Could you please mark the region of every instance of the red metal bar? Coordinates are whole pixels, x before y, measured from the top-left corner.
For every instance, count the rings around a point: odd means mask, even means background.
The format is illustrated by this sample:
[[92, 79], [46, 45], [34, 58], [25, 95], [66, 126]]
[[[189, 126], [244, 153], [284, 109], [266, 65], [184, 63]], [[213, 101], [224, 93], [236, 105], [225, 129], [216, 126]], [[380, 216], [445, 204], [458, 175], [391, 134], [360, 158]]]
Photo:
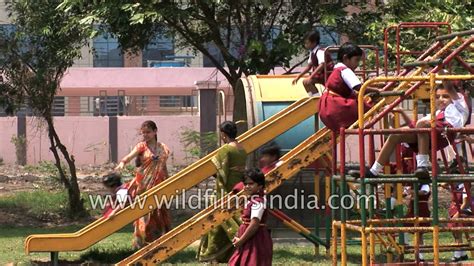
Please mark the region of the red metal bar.
[[470, 72], [470, 74], [474, 74], [474, 68], [473, 68], [468, 64], [458, 55], [456, 56], [455, 57], [455, 58], [464, 68]]
[[[364, 131], [364, 135], [387, 134], [400, 134], [421, 133], [430, 133], [432, 129], [428, 128], [400, 128], [396, 129], [392, 128], [393, 129], [365, 129]], [[434, 129], [438, 132], [451, 132], [470, 133], [474, 133], [474, 127], [470, 127], [468, 128], [436, 128]], [[359, 129], [348, 129], [344, 131], [346, 135], [355, 135], [360, 133]]]
[[332, 143], [332, 166], [331, 164], [332, 175], [336, 175], [337, 173], [337, 133], [334, 131], [332, 131], [331, 139]]
[[[339, 141], [340, 149], [340, 174], [342, 179], [346, 178], [345, 177], [345, 140], [345, 128], [341, 127], [340, 130], [340, 143]], [[334, 158], [333, 161], [335, 161]]]
[[[412, 93], [422, 85], [425, 81], [419, 81], [414, 85], [406, 91], [405, 95], [398, 98], [395, 101], [388, 105], [388, 108], [384, 109], [382, 112], [377, 115], [368, 123], [366, 127], [368, 128], [372, 127], [375, 123], [375, 122], [379, 120], [389, 112], [409, 95]], [[474, 41], [474, 37], [471, 37], [471, 38], [467, 40], [457, 48], [450, 54], [444, 59], [442, 63], [431, 70], [430, 73], [436, 73], [446, 65], [457, 55], [461, 52], [467, 47]], [[389, 82], [386, 87], [390, 84]]]
[[[426, 50], [424, 54], [420, 55], [421, 56], [416, 59], [419, 61], [424, 60], [429, 55], [436, 49], [441, 45], [441, 42], [435, 42], [431, 47]], [[386, 83], [388, 84], [381, 90], [387, 90], [392, 88], [396, 83], [394, 80], [393, 82]], [[398, 75], [399, 76], [404, 76], [410, 72], [409, 70], [405, 69], [403, 72]]]
[[435, 29], [438, 34], [439, 32], [439, 27], [443, 26], [447, 26], [448, 33], [451, 33], [451, 25], [446, 22], [402, 22], [397, 25], [392, 26], [385, 28], [384, 33], [384, 65], [385, 75], [388, 76], [388, 49], [389, 33], [391, 29], [396, 29], [396, 64], [397, 74], [401, 73], [400, 72], [400, 57], [401, 53], [407, 53], [405, 52], [400, 52], [400, 29], [405, 28], [430, 28]]
[[369, 141], [368, 145], [369, 153], [369, 165], [373, 165], [375, 161], [375, 148], [374, 139], [374, 135], [369, 135]]
[[397, 72], [395, 73], [399, 74], [400, 72], [401, 67], [400, 64], [401, 59], [400, 54], [400, 28], [401, 27], [397, 26], [396, 31], [396, 66]]

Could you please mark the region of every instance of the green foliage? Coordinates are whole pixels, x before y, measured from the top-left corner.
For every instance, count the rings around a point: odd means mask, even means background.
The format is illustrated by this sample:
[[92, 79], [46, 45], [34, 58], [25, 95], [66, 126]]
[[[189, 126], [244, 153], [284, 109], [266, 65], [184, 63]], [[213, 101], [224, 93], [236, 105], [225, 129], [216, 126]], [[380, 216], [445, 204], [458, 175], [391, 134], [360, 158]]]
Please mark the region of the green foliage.
[[[232, 85], [243, 74], [267, 73], [276, 66], [288, 66], [291, 58], [303, 49], [303, 35], [320, 23], [335, 25], [336, 21], [345, 19], [346, 13], [343, 9], [344, 5], [336, 5], [324, 4], [317, 0], [275, 1], [254, 0], [250, 1], [211, 0], [197, 1], [153, 1], [139, 2], [130, 0], [90, 1], [64, 0], [60, 7], [66, 10], [80, 7], [82, 12], [77, 14], [82, 23], [90, 24], [94, 22], [115, 35], [124, 49], [143, 49], [158, 32], [166, 28], [169, 35], [174, 36], [178, 46], [192, 47], [201, 52], [214, 63]], [[219, 55], [210, 54], [207, 47], [211, 44], [218, 49]], [[218, 59], [221, 55], [228, 69], [219, 64]]]
[[5, 45], [1, 45], [0, 52], [3, 57], [1, 61], [1, 67], [7, 82], [2, 86], [2, 96], [9, 99], [11, 103], [21, 103], [27, 101], [29, 106], [40, 115], [50, 114], [54, 96], [59, 88], [59, 82], [67, 68], [71, 66], [76, 58], [80, 57], [80, 48], [87, 44], [86, 33], [86, 27], [76, 21], [70, 13], [57, 10], [60, 1], [34, 1], [18, 0], [7, 2], [7, 8], [9, 9], [12, 22], [15, 26], [14, 33], [3, 33], [1, 38], [5, 40]]
[[[61, 1], [57, 0], [39, 0], [35, 1], [23, 0], [15, 0], [6, 2], [10, 18], [15, 27], [13, 33], [2, 32], [0, 50], [1, 57], [0, 64], [5, 79], [0, 89], [0, 104], [6, 105], [9, 112], [14, 112], [17, 107], [27, 103], [30, 108], [47, 123], [51, 149], [56, 161], [60, 179], [69, 193], [69, 208], [71, 214], [82, 214], [84, 210], [77, 181], [74, 158], [70, 156], [65, 146], [61, 143], [54, 127], [53, 118], [51, 113], [54, 97], [59, 89], [60, 82], [66, 70], [73, 65], [75, 59], [80, 57], [82, 47], [88, 44], [89, 27], [79, 23], [79, 19], [71, 14], [77, 12], [77, 8], [71, 8], [66, 11], [57, 8]], [[61, 166], [59, 152], [62, 154], [68, 165], [69, 175]]]
[[188, 128], [184, 128], [182, 132], [181, 131], [180, 142], [184, 145], [186, 156], [187, 154], [187, 159], [192, 160], [198, 159], [206, 155], [217, 147], [217, 133], [213, 132], [204, 133], [202, 134], [199, 132]]
[[[471, 1], [458, 1], [452, 0], [434, 1], [391, 0], [385, 5], [380, 7], [373, 11], [354, 15], [344, 25], [345, 30], [351, 39], [358, 43], [373, 44], [383, 48], [384, 29], [389, 26], [397, 24], [401, 22], [448, 22], [452, 27], [453, 32], [465, 30], [473, 28], [474, 24], [474, 7]], [[432, 30], [424, 29], [410, 29], [406, 28], [401, 31], [400, 35], [401, 51], [421, 51], [427, 48], [427, 45], [433, 42], [436, 32]], [[389, 48], [390, 54], [389, 62], [395, 63], [395, 35], [393, 30], [390, 36]], [[403, 56], [402, 63], [413, 61], [417, 56]], [[447, 34], [446, 26], [437, 34]], [[472, 55], [465, 54], [461, 57], [472, 57]]]
[[38, 190], [39, 191], [25, 192], [19, 192], [9, 196], [0, 198], [0, 208], [7, 209], [15, 209], [24, 211], [26, 215], [32, 216], [41, 219], [50, 219], [56, 217], [60, 217], [66, 214], [68, 205], [67, 200], [67, 193], [63, 192], [54, 192]]

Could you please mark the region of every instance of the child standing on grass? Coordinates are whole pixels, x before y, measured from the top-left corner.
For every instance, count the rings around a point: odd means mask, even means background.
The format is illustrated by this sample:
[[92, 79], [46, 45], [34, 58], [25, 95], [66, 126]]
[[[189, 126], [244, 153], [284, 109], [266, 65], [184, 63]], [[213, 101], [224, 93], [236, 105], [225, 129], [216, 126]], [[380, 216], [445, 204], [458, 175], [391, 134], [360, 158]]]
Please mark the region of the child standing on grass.
[[112, 172], [107, 174], [102, 177], [102, 182], [104, 186], [112, 195], [105, 208], [104, 207], [103, 218], [111, 218], [123, 207], [127, 200], [128, 196], [128, 184], [122, 184], [121, 175], [114, 172]]
[[232, 241], [236, 249], [229, 261], [229, 265], [242, 266], [246, 265], [251, 266], [270, 266], [272, 263], [272, 252], [273, 246], [271, 237], [268, 229], [265, 223], [267, 215], [265, 204], [264, 193], [265, 178], [263, 173], [257, 169], [252, 169], [245, 172], [245, 190], [249, 196], [249, 200], [245, 207], [241, 217], [242, 221], [237, 234]]
[[[357, 92], [360, 88], [362, 84], [354, 72], [360, 62], [363, 52], [361, 48], [354, 44], [348, 42], [344, 44], [339, 48], [338, 55], [338, 59], [339, 63], [336, 64], [326, 83], [326, 90], [321, 97], [320, 102], [320, 117], [322, 122], [330, 129], [339, 133], [341, 127], [347, 128], [353, 124], [358, 118], [358, 107]], [[375, 88], [367, 88], [366, 92], [380, 92]], [[365, 103], [365, 112], [370, 108], [369, 104]]]
[[325, 56], [325, 51], [319, 47], [320, 39], [320, 35], [318, 31], [313, 31], [308, 33], [307, 33], [304, 39], [304, 45], [306, 49], [310, 50], [309, 54], [308, 65], [292, 82], [293, 85], [296, 85], [299, 79], [304, 75], [310, 71], [312, 71], [311, 75], [303, 80], [303, 85], [306, 91], [310, 97], [319, 93], [317, 86], [320, 87], [321, 92], [324, 87], [325, 77], [324, 68], [327, 63], [327, 69], [332, 69], [332, 61], [330, 56]]

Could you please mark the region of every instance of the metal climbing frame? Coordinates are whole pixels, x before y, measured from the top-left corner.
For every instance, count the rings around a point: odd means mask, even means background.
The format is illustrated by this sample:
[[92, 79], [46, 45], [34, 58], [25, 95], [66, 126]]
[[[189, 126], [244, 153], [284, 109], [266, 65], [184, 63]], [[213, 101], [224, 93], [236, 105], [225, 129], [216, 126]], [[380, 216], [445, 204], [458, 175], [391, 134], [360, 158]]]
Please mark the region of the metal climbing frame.
[[451, 33], [451, 27], [449, 23], [445, 22], [403, 22], [396, 25], [391, 26], [387, 27], [384, 31], [384, 68], [385, 76], [388, 76], [389, 69], [388, 62], [389, 54], [389, 50], [390, 32], [394, 30], [395, 32], [396, 43], [395, 47], [396, 65], [396, 75], [400, 74], [401, 68], [401, 59], [402, 55], [419, 55], [423, 54], [423, 51], [410, 51], [412, 50], [405, 51], [401, 51], [400, 46], [401, 41], [400, 34], [403, 29], [423, 28], [436, 30], [435, 31], [438, 36], [442, 27], [446, 27], [448, 33]]
[[[396, 252], [403, 255], [404, 249], [397, 244], [394, 238], [390, 233], [415, 232], [415, 245], [412, 249], [417, 255], [420, 250], [431, 250], [431, 247], [419, 245], [419, 233], [426, 232], [433, 232], [433, 242], [434, 264], [439, 266], [439, 252], [461, 248], [472, 250], [472, 247], [462, 247], [454, 245], [439, 245], [439, 232], [444, 231], [470, 232], [474, 231], [474, 227], [448, 228], [439, 226], [440, 223], [446, 223], [448, 219], [440, 219], [438, 212], [438, 182], [469, 182], [474, 181], [474, 175], [439, 175], [437, 168], [436, 136], [439, 129], [435, 129], [435, 80], [465, 80], [474, 79], [474, 75], [437, 75], [436, 73], [444, 67], [448, 65], [451, 60], [458, 58], [459, 53], [465, 49], [472, 49], [471, 45], [474, 41], [474, 30], [447, 35], [453, 39], [442, 47], [441, 43], [447, 36], [438, 37], [436, 43], [421, 55], [418, 59], [420, 61], [425, 60], [432, 52], [431, 61], [436, 60], [437, 64], [430, 72], [429, 76], [419, 76], [427, 66], [427, 64], [420, 64], [417, 70], [411, 72], [407, 69], [395, 77], [378, 77], [365, 82], [360, 90], [358, 98], [359, 104], [358, 108], [359, 118], [358, 122], [348, 129], [340, 128], [340, 174], [333, 176], [333, 184], [340, 181], [340, 193], [346, 194], [347, 182], [356, 182], [361, 184], [361, 194], [366, 195], [366, 185], [370, 185], [370, 194], [373, 194], [374, 184], [385, 183], [414, 183], [415, 190], [420, 181], [413, 175], [383, 175], [379, 178], [365, 179], [365, 136], [372, 136], [376, 134], [401, 133], [418, 133], [425, 132], [431, 134], [431, 154], [433, 165], [432, 177], [433, 218], [428, 219], [418, 217], [417, 198], [415, 193], [415, 218], [409, 219], [373, 219], [374, 215], [373, 202], [370, 202], [368, 216], [365, 207], [367, 198], [362, 197], [359, 203], [361, 207], [361, 219], [356, 221], [348, 220], [346, 210], [341, 210], [341, 221], [333, 221], [332, 228], [332, 252], [333, 264], [337, 265], [337, 240], [339, 228], [341, 237], [341, 265], [347, 265], [347, 230], [361, 233], [362, 255], [362, 265], [367, 265], [368, 261], [367, 247], [369, 247], [370, 264], [375, 264], [375, 245], [377, 237], [382, 245], [395, 247]], [[429, 94], [431, 114], [431, 128], [423, 129], [370, 129], [379, 121], [396, 106], [409, 97], [417, 98], [421, 96], [417, 90], [425, 83], [429, 83]], [[349, 134], [357, 134], [359, 138], [360, 181], [345, 175], [345, 137]], [[384, 89], [388, 90], [394, 87], [393, 91], [404, 91], [403, 95], [385, 97], [368, 112], [364, 114], [363, 99], [365, 90], [370, 85], [382, 82], [388, 82]], [[336, 173], [337, 167], [336, 136], [334, 132], [333, 137], [333, 173]], [[413, 223], [414, 227], [377, 227], [377, 225], [398, 224], [403, 223]], [[369, 137], [369, 158], [370, 164], [374, 162], [372, 137]], [[456, 219], [449, 219], [450, 222], [469, 223], [474, 222], [474, 218], [460, 218]], [[446, 132], [453, 132], [474, 133], [474, 128], [465, 129], [447, 129]], [[416, 226], [421, 222], [431, 222], [433, 226], [423, 227]], [[374, 112], [387, 103], [388, 107], [378, 114]], [[397, 160], [398, 167], [402, 164], [398, 155]], [[382, 234], [387, 234], [387, 241], [383, 240]], [[461, 37], [466, 35], [470, 35], [465, 40]], [[460, 45], [454, 49], [455, 44]], [[442, 56], [446, 56], [439, 60]]]

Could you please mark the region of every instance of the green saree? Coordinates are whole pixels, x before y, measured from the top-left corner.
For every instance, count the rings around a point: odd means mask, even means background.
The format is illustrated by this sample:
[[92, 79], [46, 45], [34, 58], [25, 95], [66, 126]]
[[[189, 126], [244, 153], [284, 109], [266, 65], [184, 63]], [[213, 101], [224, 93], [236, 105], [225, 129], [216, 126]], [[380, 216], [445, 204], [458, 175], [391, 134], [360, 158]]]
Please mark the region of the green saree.
[[[244, 150], [239, 150], [237, 147], [226, 144], [224, 145], [216, 156], [211, 159], [217, 170], [216, 181], [216, 200], [229, 193], [236, 184], [242, 181], [244, 173], [247, 154]], [[201, 239], [198, 255], [199, 262], [213, 261], [222, 262], [227, 262], [233, 252], [232, 240], [236, 234], [240, 224], [240, 220], [239, 216], [236, 216], [217, 226]]]

